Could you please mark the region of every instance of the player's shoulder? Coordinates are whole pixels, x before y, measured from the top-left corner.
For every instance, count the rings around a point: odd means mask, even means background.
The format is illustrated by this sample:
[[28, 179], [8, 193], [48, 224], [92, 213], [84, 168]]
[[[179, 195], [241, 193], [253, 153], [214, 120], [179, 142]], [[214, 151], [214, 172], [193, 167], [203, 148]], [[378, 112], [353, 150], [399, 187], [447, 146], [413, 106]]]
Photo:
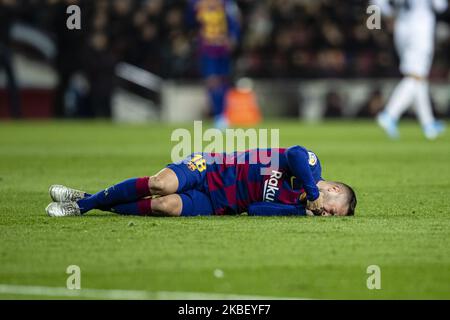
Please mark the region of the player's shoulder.
[[307, 153], [308, 151], [308, 162], [310, 166], [316, 166], [319, 162], [319, 160], [316, 154], [312, 151], [308, 150]]
[[298, 145], [294, 145], [287, 148], [286, 147], [286, 151], [293, 150], [300, 150], [304, 152], [308, 157], [308, 162], [310, 166], [314, 166], [318, 164], [319, 164], [319, 159], [315, 152], [303, 146]]

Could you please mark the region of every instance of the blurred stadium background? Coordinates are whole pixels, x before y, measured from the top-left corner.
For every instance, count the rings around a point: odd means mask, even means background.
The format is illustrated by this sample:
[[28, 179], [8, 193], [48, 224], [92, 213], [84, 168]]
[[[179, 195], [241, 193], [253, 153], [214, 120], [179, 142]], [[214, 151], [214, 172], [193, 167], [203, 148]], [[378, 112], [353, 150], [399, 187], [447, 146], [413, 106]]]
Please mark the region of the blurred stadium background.
[[[217, 293], [329, 299], [450, 298], [450, 258], [448, 242], [450, 235], [449, 134], [432, 142], [424, 139], [417, 123], [401, 123], [401, 141], [391, 142], [376, 125], [373, 116], [382, 109], [401, 76], [392, 37], [393, 23], [383, 18], [380, 31], [366, 28], [368, 1], [294, 0], [235, 0], [240, 12], [241, 38], [232, 54], [232, 82], [252, 89], [264, 119], [263, 127], [280, 129], [280, 145], [305, 144], [320, 155], [326, 178], [347, 181], [358, 192], [358, 211], [355, 218], [323, 219], [221, 217], [181, 219], [122, 217], [97, 211], [85, 219], [48, 219], [44, 209], [49, 202], [48, 185], [59, 183], [94, 192], [131, 176], [153, 174], [169, 162], [172, 130], [210, 116], [209, 100], [199, 66], [198, 35], [185, 20], [187, 0], [0, 0], [0, 269], [0, 298], [93, 297], [65, 289], [67, 266], [77, 264], [82, 270], [82, 288], [144, 290], [144, 298], [186, 298], [189, 292]], [[450, 117], [450, 11], [438, 15], [434, 61], [430, 76], [433, 112], [441, 118]], [[366, 268], [375, 264], [382, 268], [382, 290], [368, 290]], [[74, 4], [81, 7], [81, 30], [68, 30], [66, 7]], [[215, 270], [223, 271], [225, 277], [215, 277]], [[31, 119], [46, 119], [50, 121], [27, 121]]]
[[[111, 117], [115, 120], [129, 122], [158, 121], [177, 122], [205, 118], [209, 114], [208, 102], [197, 63], [196, 34], [185, 23], [186, 0], [102, 0], [94, 1], [72, 0], [0, 0], [0, 118], [70, 118]], [[243, 78], [250, 78], [264, 117], [283, 117], [315, 120], [325, 117], [373, 117], [384, 105], [399, 77], [398, 62], [392, 39], [392, 24], [384, 18], [381, 30], [369, 30], [366, 26], [368, 1], [356, 0], [341, 2], [325, 0], [237, 0], [242, 30], [240, 41], [233, 53], [233, 82]], [[450, 91], [448, 85], [450, 77], [450, 14], [448, 10], [438, 16], [435, 56], [430, 78], [434, 112], [441, 117], [450, 117]], [[66, 26], [66, 7], [74, 3], [81, 7], [82, 30], [68, 30]]]

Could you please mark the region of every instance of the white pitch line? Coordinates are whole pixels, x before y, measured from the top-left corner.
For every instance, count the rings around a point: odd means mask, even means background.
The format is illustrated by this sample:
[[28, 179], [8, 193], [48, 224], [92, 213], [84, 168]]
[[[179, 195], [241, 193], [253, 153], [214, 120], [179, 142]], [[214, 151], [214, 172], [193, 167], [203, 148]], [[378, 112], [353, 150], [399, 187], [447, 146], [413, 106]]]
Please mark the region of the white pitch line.
[[188, 292], [166, 291], [142, 291], [138, 290], [96, 289], [81, 288], [80, 290], [72, 290], [62, 287], [31, 286], [19, 285], [0, 284], [0, 294], [25, 295], [57, 297], [86, 298], [98, 299], [127, 300], [306, 300], [305, 298], [279, 297], [263, 296], [217, 293]]

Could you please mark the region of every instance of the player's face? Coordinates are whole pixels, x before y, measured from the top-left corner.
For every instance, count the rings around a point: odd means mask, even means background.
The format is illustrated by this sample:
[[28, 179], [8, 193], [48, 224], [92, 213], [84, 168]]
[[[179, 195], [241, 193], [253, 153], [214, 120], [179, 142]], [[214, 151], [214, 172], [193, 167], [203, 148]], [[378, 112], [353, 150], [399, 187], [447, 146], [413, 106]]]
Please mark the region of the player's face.
[[[317, 215], [324, 216], [345, 216], [347, 212], [348, 208], [348, 206], [345, 202], [341, 201], [340, 202], [341, 197], [331, 194], [333, 195], [324, 195], [323, 213]], [[311, 211], [307, 209], [306, 211], [307, 215], [311, 216], [315, 216], [315, 214]], [[325, 193], [327, 192], [322, 192]]]
[[329, 201], [326, 203], [324, 203], [324, 211], [322, 212], [322, 216], [345, 216], [347, 212], [348, 209], [346, 204], [341, 201]]
[[322, 189], [320, 191], [323, 195], [323, 207], [324, 209], [321, 215], [324, 216], [345, 216], [348, 210], [348, 204], [346, 201], [346, 197], [344, 193], [342, 188], [338, 187], [337, 188], [333, 186], [333, 187]]

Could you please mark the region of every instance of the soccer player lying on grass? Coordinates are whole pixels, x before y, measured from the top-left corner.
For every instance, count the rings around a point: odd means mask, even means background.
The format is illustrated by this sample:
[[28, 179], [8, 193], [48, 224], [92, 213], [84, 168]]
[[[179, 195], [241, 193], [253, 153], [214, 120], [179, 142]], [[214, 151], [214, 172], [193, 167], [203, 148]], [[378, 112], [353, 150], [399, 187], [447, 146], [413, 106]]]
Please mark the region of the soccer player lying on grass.
[[[53, 202], [47, 206], [46, 210], [49, 216], [64, 216], [81, 215], [95, 209], [126, 215], [184, 216], [240, 214], [246, 212], [250, 215], [270, 216], [295, 215], [349, 216], [354, 214], [356, 203], [356, 197], [352, 188], [344, 183], [324, 180], [321, 176], [321, 165], [316, 155], [300, 146], [295, 146], [285, 149], [255, 149], [227, 154], [195, 153], [180, 162], [170, 164], [154, 176], [129, 179], [94, 194], [84, 192], [59, 185], [52, 185], [49, 190]], [[264, 156], [268, 161], [263, 161]]]

